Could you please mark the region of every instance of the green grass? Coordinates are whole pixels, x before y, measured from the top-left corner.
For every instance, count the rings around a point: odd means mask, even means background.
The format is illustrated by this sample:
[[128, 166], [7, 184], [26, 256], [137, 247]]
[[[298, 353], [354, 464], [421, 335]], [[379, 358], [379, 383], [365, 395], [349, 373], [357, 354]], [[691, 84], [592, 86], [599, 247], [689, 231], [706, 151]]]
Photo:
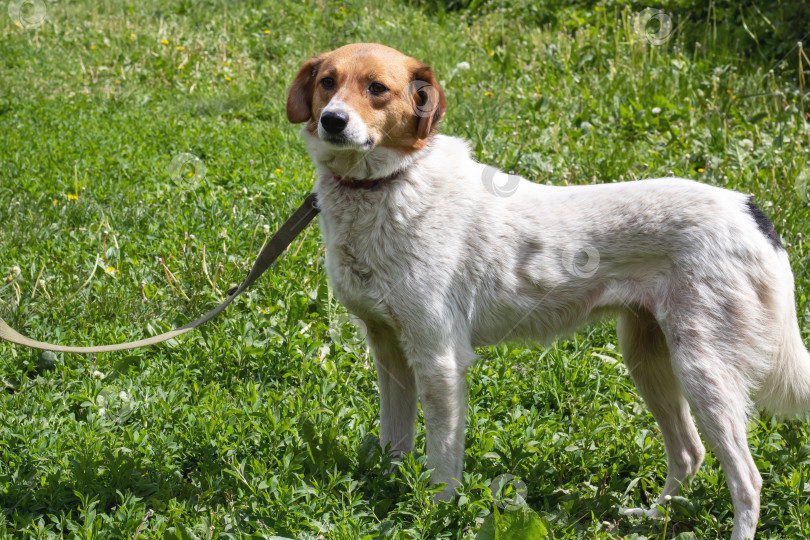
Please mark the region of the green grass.
[[[308, 56], [353, 41], [381, 41], [432, 64], [447, 94], [448, 112], [441, 131], [471, 140], [477, 158], [544, 183], [567, 184], [625, 180], [671, 174], [754, 193], [786, 243], [797, 278], [797, 304], [803, 331], [810, 330], [807, 184], [810, 180], [808, 97], [794, 42], [760, 47], [792, 21], [778, 9], [757, 15], [748, 4], [745, 18], [758, 46], [729, 39], [741, 32], [739, 22], [677, 4], [672, 36], [653, 47], [632, 29], [633, 8], [614, 2], [575, 4], [557, 12], [553, 3], [491, 2], [480, 12], [403, 3], [210, 1], [109, 2], [42, 2], [48, 17], [39, 28], [20, 28], [0, 9], [0, 317], [35, 338], [69, 344], [111, 343], [150, 335], [181, 324], [218, 303], [230, 285], [241, 280], [259, 247], [301, 201], [312, 185], [314, 171], [295, 127], [285, 123], [286, 88]], [[95, 356], [57, 355], [54, 363], [33, 351], [0, 343], [0, 535], [7, 538], [317, 538], [474, 538], [494, 510], [489, 481], [509, 472], [526, 482], [528, 508], [543, 519], [553, 538], [728, 538], [733, 510], [717, 461], [709, 454], [700, 474], [671, 507], [666, 522], [619, 517], [618, 506], [650, 505], [665, 480], [664, 449], [654, 421], [638, 398], [621, 361], [611, 322], [600, 323], [546, 349], [503, 346], [479, 351], [482, 359], [469, 375], [470, 405], [463, 497], [451, 503], [433, 504], [424, 463], [424, 430], [419, 426], [415, 454], [389, 475], [389, 459], [376, 450], [378, 400], [373, 366], [362, 341], [328, 288], [316, 225], [256, 285], [219, 318], [189, 335], [153, 348]], [[810, 537], [810, 449], [805, 425], [762, 417], [751, 425], [751, 450], [764, 479], [760, 537], [790, 539]], [[203, 177], [172, 178], [170, 163], [181, 153], [191, 153], [206, 165]]]

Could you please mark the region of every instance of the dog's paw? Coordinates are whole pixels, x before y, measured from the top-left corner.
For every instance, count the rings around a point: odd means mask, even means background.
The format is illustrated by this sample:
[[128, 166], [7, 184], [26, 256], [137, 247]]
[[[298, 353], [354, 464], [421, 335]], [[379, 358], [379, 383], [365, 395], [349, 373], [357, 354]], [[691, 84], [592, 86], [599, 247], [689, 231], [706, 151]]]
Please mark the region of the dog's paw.
[[625, 509], [620, 509], [620, 514], [631, 517], [643, 517], [645, 516], [649, 518], [661, 518], [663, 515], [661, 511], [656, 508], [647, 509], [639, 508], [627, 508]]

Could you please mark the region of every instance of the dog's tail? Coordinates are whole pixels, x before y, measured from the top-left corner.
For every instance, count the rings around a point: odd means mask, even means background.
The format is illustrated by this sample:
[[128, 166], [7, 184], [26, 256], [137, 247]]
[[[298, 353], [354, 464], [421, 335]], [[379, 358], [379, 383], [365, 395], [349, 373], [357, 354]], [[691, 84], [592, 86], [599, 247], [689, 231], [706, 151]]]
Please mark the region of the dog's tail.
[[786, 279], [778, 281], [787, 285], [784, 290], [774, 290], [771, 299], [774, 303], [771, 307], [775, 316], [771, 327], [777, 329], [776, 334], [771, 338], [776, 340], [777, 349], [769, 370], [755, 397], [756, 405], [778, 417], [791, 417], [807, 412], [810, 408], [810, 354], [804, 345], [798, 323], [794, 301], [793, 278], [786, 255], [781, 263]]

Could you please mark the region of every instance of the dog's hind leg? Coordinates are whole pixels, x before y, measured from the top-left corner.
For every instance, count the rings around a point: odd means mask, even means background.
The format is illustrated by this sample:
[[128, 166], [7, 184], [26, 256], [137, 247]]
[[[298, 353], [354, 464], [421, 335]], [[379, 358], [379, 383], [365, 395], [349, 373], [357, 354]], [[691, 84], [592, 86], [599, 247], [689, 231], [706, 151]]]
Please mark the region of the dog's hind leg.
[[690, 408], [682, 392], [673, 370], [664, 334], [652, 314], [642, 307], [623, 311], [618, 322], [618, 336], [622, 354], [638, 390], [658, 423], [663, 437], [667, 455], [668, 468], [666, 482], [660, 495], [652, 509], [631, 508], [624, 510], [625, 515], [645, 515], [653, 517], [661, 515], [656, 506], [665, 504], [667, 496], [677, 495], [683, 484], [697, 472], [704, 458], [705, 451], [690, 413]]
[[717, 457], [724, 472], [734, 507], [734, 527], [730, 540], [752, 540], [755, 534], [759, 515], [762, 480], [751, 455], [747, 440], [748, 408], [748, 382], [743, 375], [735, 371], [735, 366], [742, 364], [729, 355], [737, 347], [727, 346], [717, 351], [719, 340], [697, 340], [673, 352], [673, 366], [679, 377], [683, 391], [690, 403], [705, 440]]
[[417, 391], [414, 373], [408, 364], [404, 353], [394, 333], [384, 325], [368, 324], [367, 340], [373, 355], [377, 374], [380, 396], [380, 444], [384, 450], [388, 445], [396, 458], [412, 450], [414, 438], [417, 407]]

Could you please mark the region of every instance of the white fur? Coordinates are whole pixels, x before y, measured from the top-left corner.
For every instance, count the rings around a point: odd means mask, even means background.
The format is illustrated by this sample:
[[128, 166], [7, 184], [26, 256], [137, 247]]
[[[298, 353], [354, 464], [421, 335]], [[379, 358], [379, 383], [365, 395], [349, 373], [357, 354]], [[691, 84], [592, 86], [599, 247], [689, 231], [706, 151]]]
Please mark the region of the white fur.
[[[370, 150], [369, 139], [367, 126], [360, 115], [349, 105], [336, 97], [329, 101], [326, 107], [322, 110], [321, 114], [328, 112], [343, 113], [348, 116], [348, 123], [341, 133], [345, 142], [344, 146], [348, 145], [357, 150]], [[318, 134], [321, 139], [329, 138], [329, 134], [324, 128], [319, 120], [317, 127]]]
[[[658, 504], [696, 473], [705, 453], [690, 412], [723, 466], [735, 507], [733, 540], [753, 539], [758, 519], [761, 480], [747, 447], [746, 424], [754, 405], [789, 415], [805, 409], [810, 401], [810, 359], [802, 343], [794, 309], [793, 278], [785, 250], [772, 244], [756, 225], [743, 194], [677, 178], [573, 187], [542, 186], [514, 177], [495, 181], [506, 190], [492, 189], [492, 170], [474, 161], [464, 140], [435, 134], [424, 149], [409, 156], [381, 147], [366, 153], [332, 149], [304, 131], [308, 146], [320, 173], [316, 183], [329, 278], [340, 301], [365, 323], [378, 374], [381, 397], [381, 443], [398, 453], [412, 450], [418, 388], [426, 421], [428, 462], [435, 482], [448, 482], [441, 496], [450, 498], [461, 475], [464, 455], [465, 374], [475, 357], [474, 348], [509, 340], [548, 341], [602, 315], [618, 315], [621, 350], [642, 396], [659, 422], [667, 450], [669, 474]], [[383, 178], [398, 170], [400, 174], [367, 191], [338, 184], [332, 177]], [[656, 514], [655, 510], [628, 509], [627, 514]]]

